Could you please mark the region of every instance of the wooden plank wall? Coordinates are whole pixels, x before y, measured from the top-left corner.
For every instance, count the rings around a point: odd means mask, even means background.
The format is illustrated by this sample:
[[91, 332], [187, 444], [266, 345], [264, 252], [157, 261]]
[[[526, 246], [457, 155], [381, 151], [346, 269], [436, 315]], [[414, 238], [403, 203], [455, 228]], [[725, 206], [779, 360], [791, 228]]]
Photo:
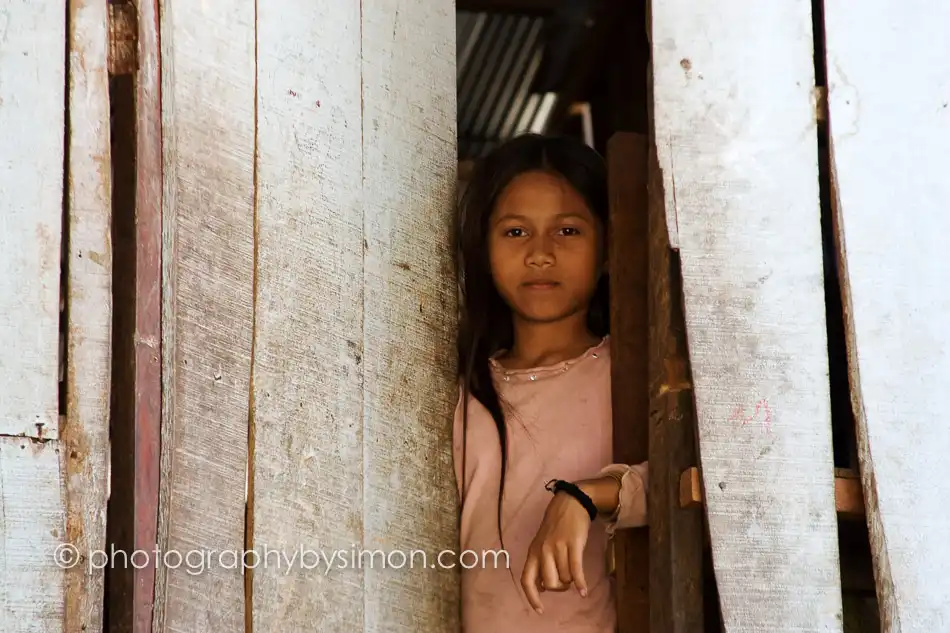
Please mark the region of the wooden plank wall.
[[[318, 628], [325, 631], [457, 630], [457, 572], [426, 568], [391, 570], [333, 568], [301, 569], [301, 548], [330, 556], [368, 550], [436, 553], [457, 546], [456, 499], [450, 453], [450, 423], [455, 404], [454, 353], [456, 298], [450, 247], [450, 212], [456, 190], [454, 8], [451, 2], [411, 9], [387, 2], [329, 5], [283, 0], [261, 4], [164, 6], [162, 31], [165, 251], [165, 397], [160, 544], [165, 550], [254, 548], [271, 556], [241, 577], [240, 570], [210, 569], [195, 577], [184, 567], [166, 572], [157, 585], [154, 631], [220, 631]], [[275, 556], [298, 554], [294, 570]]]
[[[111, 384], [113, 284], [112, 239], [112, 187], [108, 53], [108, 0], [70, 0], [68, 19], [68, 120], [66, 226], [66, 373], [65, 423], [62, 429], [61, 468], [65, 469], [67, 500], [66, 540], [83, 553], [105, 549], [109, 461], [109, 412]], [[91, 570], [81, 565], [67, 571], [64, 631], [100, 632], [103, 625], [104, 569]]]
[[[458, 398], [454, 356], [458, 310], [451, 231], [457, 174], [455, 2], [448, 0], [403, 5], [399, 0], [380, 0], [362, 5], [363, 185], [363, 334], [364, 548], [429, 551], [429, 566], [436, 551], [457, 549], [457, 492], [451, 458], [451, 420]], [[365, 576], [365, 631], [456, 631], [459, 599], [455, 570], [425, 568], [417, 563], [414, 568], [397, 571], [374, 568]]]
[[[241, 553], [245, 544], [245, 501], [248, 461], [248, 412], [252, 338], [254, 270], [255, 17], [253, 3], [238, 1], [211, 3], [166, 3], [162, 13], [161, 38], [164, 217], [164, 404], [162, 432], [162, 488], [159, 543], [163, 551], [224, 551]], [[194, 631], [231, 632], [243, 630], [245, 618], [245, 578], [233, 557], [211, 558], [211, 565], [195, 574], [202, 564], [197, 554], [175, 568], [166, 567], [158, 578], [153, 630], [186, 633]]]
[[909, 2], [898, 5], [878, 1], [863, 5], [860, 25], [854, 21], [850, 3], [828, 0], [825, 9], [825, 23], [833, 195], [845, 309], [853, 406], [858, 428], [859, 457], [883, 632], [919, 633], [950, 630], [950, 583], [945, 572], [950, 565], [950, 515], [947, 511], [950, 487], [946, 464], [950, 443], [941, 400], [950, 382], [950, 331], [948, 327], [950, 266], [945, 239], [950, 230], [947, 202], [950, 198], [944, 155], [950, 143], [950, 44], [941, 32], [950, 19], [950, 8], [940, 3]]
[[[361, 73], [362, 21], [359, 3], [307, 3], [294, 0], [280, 0], [258, 6], [258, 177], [256, 195], [258, 224], [257, 301], [254, 337], [252, 517], [254, 544], [289, 551], [296, 547], [342, 549], [363, 543], [364, 532], [366, 435], [362, 414], [365, 377], [362, 364], [364, 311], [364, 214], [371, 203], [363, 194], [364, 136]], [[271, 565], [253, 570], [253, 631], [266, 631], [278, 620], [289, 630], [316, 628], [332, 631], [365, 631], [365, 578], [358, 570], [290, 573]]]
[[6, 352], [0, 368], [0, 599], [0, 630], [16, 633], [102, 629], [103, 571], [88, 568], [86, 554], [103, 546], [107, 489], [109, 375], [111, 355], [111, 277], [108, 83], [106, 65], [106, 2], [62, 4], [17, 2], [0, 7], [0, 58], [4, 63], [0, 88], [0, 127], [6, 136], [0, 170], [0, 197], [3, 201], [0, 259], [3, 275], [0, 340]]
[[[649, 371], [650, 367], [648, 289], [649, 285], [647, 187], [647, 138], [641, 135], [622, 133], [611, 137], [607, 146], [610, 216], [609, 268], [611, 288], [611, 321], [612, 395], [614, 459], [619, 463], [639, 464], [647, 460], [650, 431]], [[648, 633], [651, 629], [651, 606], [662, 594], [652, 592], [650, 540], [653, 536], [652, 527], [620, 531], [613, 540], [617, 594], [618, 626], [619, 633]]]
[[[19, 0], [0, 9], [0, 55], [3, 59], [3, 80], [0, 84], [0, 130], [4, 130], [4, 159], [0, 166], [0, 190], [4, 206], [0, 234], [0, 268], [3, 272], [0, 290], [0, 349], [18, 351], [0, 364], [0, 432], [5, 436], [23, 436], [40, 439], [59, 438], [59, 412], [58, 399], [60, 272], [64, 188], [63, 177], [66, 80], [64, 58], [66, 15], [62, 7], [50, 2], [41, 5]], [[39, 130], [35, 121], [44, 121]]]
[[0, 629], [14, 633], [33, 631], [48, 633], [61, 630], [65, 609], [65, 574], [51, 555], [66, 539], [64, 484], [62, 475], [59, 418], [59, 325], [64, 186], [63, 182], [66, 81], [64, 52], [66, 12], [52, 3], [13, 2], [0, 8], [0, 59], [4, 60], [0, 87], [0, 127], [4, 136], [0, 174], [0, 198], [3, 207], [0, 225], [0, 345], [4, 351], [0, 369], [0, 539]]
[[661, 173], [657, 164], [657, 152], [651, 141], [647, 149], [648, 197], [646, 230], [649, 258], [649, 358], [650, 432], [649, 453], [651, 472], [649, 502], [651, 542], [651, 633], [704, 633], [704, 529], [701, 512], [696, 509], [680, 507], [680, 475], [696, 463], [696, 422], [684, 316], [681, 271], [677, 254], [670, 249]]
[[676, 238], [682, 264], [684, 302], [699, 433], [699, 449], [714, 564], [726, 632], [772, 633], [779, 630], [842, 631], [842, 616], [834, 494], [815, 122], [813, 50], [810, 1], [784, 0], [759, 6], [732, 0], [703, 8], [681, 0], [652, 3], [651, 29], [655, 138], [664, 182], [668, 228]]

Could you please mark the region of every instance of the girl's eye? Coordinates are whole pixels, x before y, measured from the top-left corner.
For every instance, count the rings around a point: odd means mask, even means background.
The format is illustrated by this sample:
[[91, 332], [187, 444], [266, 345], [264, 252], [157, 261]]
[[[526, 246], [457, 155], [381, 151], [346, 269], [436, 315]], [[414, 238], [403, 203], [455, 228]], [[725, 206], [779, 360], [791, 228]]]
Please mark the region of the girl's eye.
[[571, 227], [566, 227], [560, 230], [561, 234], [569, 236], [575, 236], [580, 234], [580, 231], [578, 229]]
[[524, 230], [520, 228], [512, 228], [505, 231], [505, 235], [508, 237], [522, 237], [524, 234]]

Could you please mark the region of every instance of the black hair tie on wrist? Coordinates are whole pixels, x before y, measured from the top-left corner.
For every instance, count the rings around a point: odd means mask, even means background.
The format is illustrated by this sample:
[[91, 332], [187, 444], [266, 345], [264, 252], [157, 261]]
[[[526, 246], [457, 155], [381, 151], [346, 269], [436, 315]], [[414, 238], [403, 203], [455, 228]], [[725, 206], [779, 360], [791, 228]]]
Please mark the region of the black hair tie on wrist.
[[594, 521], [597, 515], [597, 509], [591, 498], [578, 487], [572, 483], [565, 481], [556, 479], [552, 479], [544, 485], [547, 490], [553, 493], [564, 492], [573, 497], [582, 504], [589, 514], [591, 521]]

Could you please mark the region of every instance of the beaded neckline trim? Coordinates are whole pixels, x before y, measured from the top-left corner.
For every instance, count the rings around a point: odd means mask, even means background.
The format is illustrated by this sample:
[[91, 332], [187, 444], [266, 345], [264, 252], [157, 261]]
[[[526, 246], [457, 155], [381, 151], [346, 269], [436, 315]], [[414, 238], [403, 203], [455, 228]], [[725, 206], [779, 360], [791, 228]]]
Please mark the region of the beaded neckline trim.
[[551, 365], [520, 369], [506, 369], [495, 359], [505, 351], [499, 352], [489, 360], [492, 367], [497, 373], [501, 374], [503, 380], [509, 381], [513, 378], [527, 379], [533, 381], [541, 377], [566, 372], [572, 367], [580, 362], [589, 358], [596, 359], [601, 357], [609, 339], [609, 335], [602, 338], [600, 342], [592, 346], [579, 356]]

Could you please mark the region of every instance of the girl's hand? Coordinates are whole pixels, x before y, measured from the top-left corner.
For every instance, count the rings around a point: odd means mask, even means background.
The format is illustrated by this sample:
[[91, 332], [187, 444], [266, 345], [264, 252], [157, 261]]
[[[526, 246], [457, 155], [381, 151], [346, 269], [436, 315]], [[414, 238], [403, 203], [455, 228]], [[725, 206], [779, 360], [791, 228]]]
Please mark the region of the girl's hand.
[[583, 568], [583, 557], [591, 524], [590, 516], [582, 504], [566, 493], [558, 492], [548, 506], [538, 532], [529, 548], [521, 582], [529, 602], [540, 615], [543, 611], [539, 593], [545, 591], [567, 591], [572, 583], [583, 597], [587, 595], [587, 586]]

